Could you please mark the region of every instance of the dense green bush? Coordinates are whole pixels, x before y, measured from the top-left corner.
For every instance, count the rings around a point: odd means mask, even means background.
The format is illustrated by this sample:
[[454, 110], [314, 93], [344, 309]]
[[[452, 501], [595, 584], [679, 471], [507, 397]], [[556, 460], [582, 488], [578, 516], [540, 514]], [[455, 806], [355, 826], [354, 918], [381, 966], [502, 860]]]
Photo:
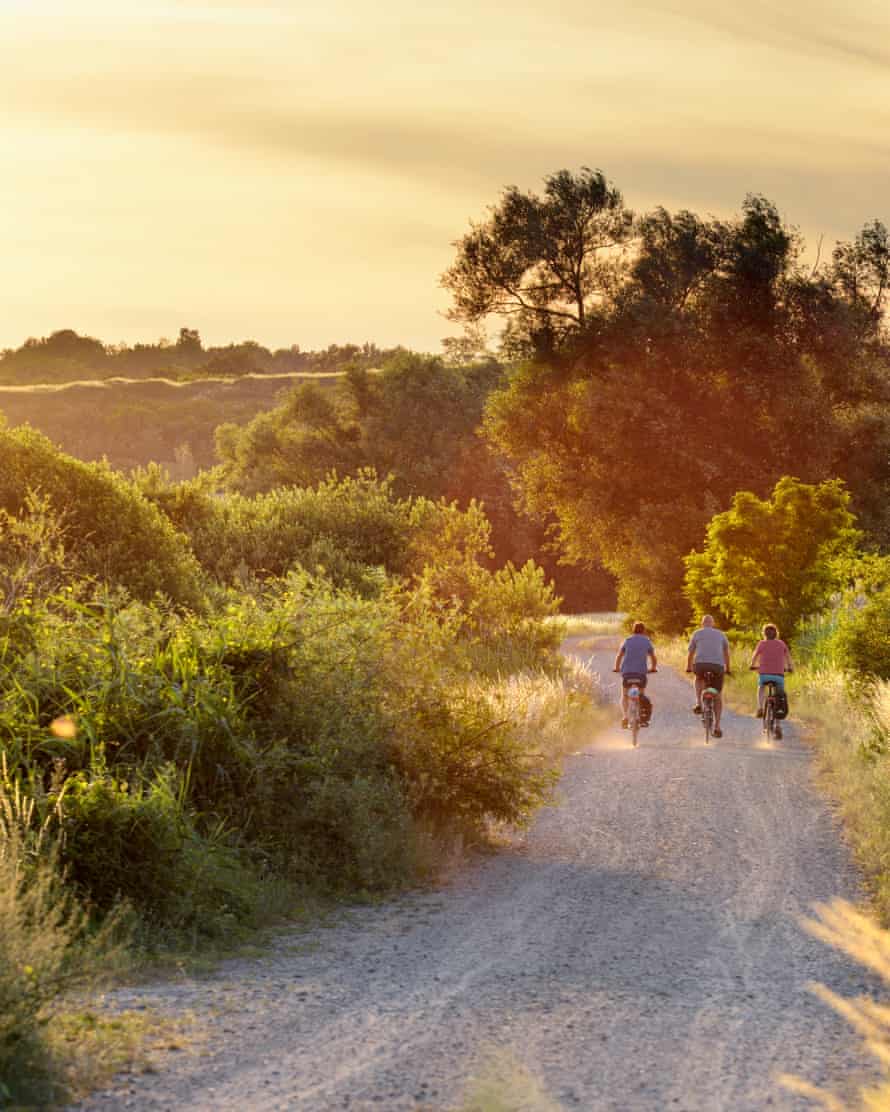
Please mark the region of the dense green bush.
[[708, 526], [703, 550], [686, 556], [685, 592], [695, 612], [717, 614], [727, 626], [754, 631], [765, 621], [772, 620], [790, 637], [804, 619], [822, 611], [841, 584], [839, 558], [850, 554], [860, 536], [853, 527], [854, 518], [849, 509], [850, 496], [840, 479], [809, 485], [787, 475], [780, 479], [768, 499], [761, 499], [749, 491], [736, 492], [730, 509], [714, 516]]
[[150, 467], [136, 476], [139, 487], [190, 540], [201, 566], [221, 583], [234, 584], [251, 577], [267, 578], [284, 575], [295, 566], [324, 573], [333, 583], [367, 593], [375, 588], [369, 569], [380, 566], [390, 572], [403, 571], [408, 558], [410, 505], [393, 497], [390, 483], [378, 481], [371, 471], [352, 478], [326, 480], [314, 488], [282, 487], [256, 496], [214, 492], [212, 475], [184, 484], [171, 484], [159, 469]]
[[195, 607], [202, 603], [202, 576], [185, 537], [130, 483], [104, 465], [83, 463], [56, 450], [45, 437], [26, 427], [10, 431], [0, 427], [0, 509], [16, 516], [27, 516], [34, 493], [59, 517], [63, 531], [65, 549], [72, 573], [126, 588], [134, 597], [147, 600], [159, 593], [181, 605]]
[[61, 807], [61, 863], [68, 879], [99, 910], [107, 911], [123, 900], [137, 908], [148, 924], [215, 935], [223, 934], [235, 924], [252, 919], [259, 887], [246, 859], [205, 823], [203, 834], [196, 828], [196, 816], [191, 812], [181, 773], [172, 765], [157, 771], [150, 782], [128, 783], [99, 768], [70, 778]]
[[[474, 598], [442, 601], [425, 582], [416, 587], [385, 583], [374, 598], [364, 598], [299, 572], [251, 594], [230, 594], [213, 616], [185, 615], [117, 597], [86, 604], [55, 597], [34, 613], [35, 644], [6, 676], [0, 742], [14, 766], [45, 780], [65, 771], [61, 804], [64, 858], [72, 883], [98, 907], [108, 908], [121, 896], [140, 907], [145, 918], [169, 928], [218, 930], [219, 915], [249, 916], [251, 895], [241, 873], [246, 860], [259, 861], [294, 879], [354, 889], [386, 887], [413, 874], [414, 829], [480, 828], [488, 818], [521, 823], [544, 796], [548, 782], [539, 754], [526, 753], [510, 722], [464, 692], [477, 666], [481, 631]], [[511, 629], [526, 665], [546, 660], [555, 630], [519, 616], [526, 604], [547, 612], [553, 600], [535, 572], [493, 574], [482, 569], [481, 601], [497, 632], [484, 663], [492, 673], [512, 667]], [[50, 727], [61, 716], [76, 723], [76, 736], [56, 736]]]
[[[138, 490], [96, 469], [72, 466], [39, 438], [25, 432], [3, 442], [19, 467], [31, 452], [43, 481], [20, 507], [10, 501], [0, 520], [0, 745], [11, 774], [59, 838], [59, 862], [76, 894], [104, 913], [126, 900], [155, 935], [217, 936], [251, 920], [265, 893], [264, 876], [344, 891], [381, 890], [415, 877], [432, 838], [482, 830], [490, 820], [523, 823], [546, 796], [551, 782], [545, 755], [520, 730], [519, 720], [477, 687], [521, 669], [557, 671], [554, 591], [536, 566], [491, 570], [490, 527], [480, 507], [398, 498], [372, 474], [251, 496], [216, 493], [212, 480], [174, 485], [155, 467], [137, 476]], [[91, 559], [117, 568], [107, 585], [74, 576], [84, 553], [67, 547], [91, 522], [87, 506], [76, 520], [55, 514], [57, 497], [92, 499], [99, 484], [107, 513], [133, 514], [135, 543], [149, 546], [159, 521], [160, 551], [179, 552], [198, 583], [198, 553], [208, 589], [202, 610], [178, 607], [184, 596], [151, 594], [106, 524], [92, 539]], [[5, 475], [6, 493], [19, 487]]]
[[858, 607], [849, 609], [839, 616], [837, 628], [832, 637], [832, 644], [839, 666], [863, 677], [874, 677], [890, 681], [890, 585], [871, 596]]

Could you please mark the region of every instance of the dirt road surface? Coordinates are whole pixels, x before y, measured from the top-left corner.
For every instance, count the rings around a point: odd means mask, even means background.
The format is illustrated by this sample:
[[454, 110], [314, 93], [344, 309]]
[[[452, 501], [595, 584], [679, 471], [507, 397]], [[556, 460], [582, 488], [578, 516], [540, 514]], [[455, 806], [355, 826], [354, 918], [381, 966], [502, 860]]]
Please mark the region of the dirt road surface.
[[[197, 1050], [165, 1055], [159, 1073], [123, 1078], [79, 1109], [219, 1110], [450, 1109], [459, 1105], [468, 1077], [499, 1047], [524, 1063], [559, 1107], [590, 1110], [760, 1110], [810, 1107], [777, 1086], [774, 1076], [785, 1070], [819, 1083], [866, 1067], [845, 1025], [806, 990], [816, 979], [847, 995], [874, 988], [863, 972], [803, 933], [798, 922], [817, 900], [860, 897], [858, 882], [826, 802], [813, 787], [811, 757], [790, 726], [783, 741], [764, 744], [756, 720], [727, 713], [723, 739], [705, 748], [685, 679], [664, 670], [653, 678], [654, 720], [635, 751], [618, 722], [567, 762], [558, 805], [544, 811], [528, 834], [493, 856], [471, 863], [441, 889], [346, 913], [332, 928], [283, 934], [271, 954], [259, 960], [230, 962], [206, 979], [119, 992], [115, 1003], [194, 1015], [207, 1036]], [[610, 681], [614, 647], [581, 654]]]

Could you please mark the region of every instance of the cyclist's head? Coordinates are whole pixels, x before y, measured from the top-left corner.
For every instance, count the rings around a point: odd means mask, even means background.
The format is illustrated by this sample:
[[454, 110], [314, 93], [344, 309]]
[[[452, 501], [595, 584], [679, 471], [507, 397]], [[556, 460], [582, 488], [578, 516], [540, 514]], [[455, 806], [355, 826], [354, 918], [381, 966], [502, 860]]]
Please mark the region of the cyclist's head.
[[633, 626], [633, 634], [644, 634], [646, 631], [644, 623], [641, 621], [636, 621]]
[[702, 627], [713, 627], [715, 623], [714, 622], [714, 618], [710, 615], [703, 615], [701, 622]]
[[778, 628], [773, 624], [769, 623], [764, 626], [762, 631], [763, 635], [766, 639], [776, 639], [778, 636]]

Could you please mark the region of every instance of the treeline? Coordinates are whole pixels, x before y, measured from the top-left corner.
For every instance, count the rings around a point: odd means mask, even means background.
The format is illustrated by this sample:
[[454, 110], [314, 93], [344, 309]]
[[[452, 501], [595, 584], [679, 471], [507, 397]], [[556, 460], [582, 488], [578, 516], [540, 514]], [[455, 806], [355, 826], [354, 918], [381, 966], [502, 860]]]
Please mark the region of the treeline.
[[160, 376], [177, 378], [232, 377], [258, 373], [321, 373], [341, 370], [346, 364], [367, 367], [377, 366], [400, 349], [381, 349], [373, 343], [334, 345], [319, 351], [302, 351], [298, 345], [272, 350], [252, 340], [220, 346], [204, 346], [198, 330], [182, 327], [175, 341], [162, 339], [153, 344], [107, 344], [69, 329], [58, 330], [47, 337], [27, 339], [20, 347], [0, 352], [0, 384], [54, 383], [115, 377], [143, 378]]
[[707, 524], [741, 489], [763, 499], [785, 474], [813, 484], [836, 478], [846, 481], [866, 547], [881, 551], [890, 539], [890, 362], [884, 311], [890, 288], [890, 236], [880, 221], [870, 222], [852, 242], [838, 244], [828, 258], [805, 261], [803, 240], [767, 199], [751, 194], [737, 217], [725, 221], [661, 209], [638, 217], [627, 210], [619, 191], [598, 171], [552, 174], [542, 196], [508, 189], [486, 219], [459, 241], [456, 261], [442, 279], [454, 296], [453, 317], [473, 325], [495, 313], [507, 319], [502, 343], [518, 362], [507, 383], [488, 399], [485, 421], [488, 439], [512, 469], [524, 506], [555, 518], [561, 549], [572, 561], [603, 564], [618, 580], [620, 605], [663, 630], [681, 630], [692, 617], [684, 587], [685, 555], [702, 544]]

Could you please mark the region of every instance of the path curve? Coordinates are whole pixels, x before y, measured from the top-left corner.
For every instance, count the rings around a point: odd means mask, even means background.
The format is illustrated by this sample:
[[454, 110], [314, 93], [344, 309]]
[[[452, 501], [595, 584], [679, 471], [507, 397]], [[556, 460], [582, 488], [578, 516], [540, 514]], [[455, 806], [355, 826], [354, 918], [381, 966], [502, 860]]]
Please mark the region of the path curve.
[[[858, 882], [826, 802], [813, 788], [811, 755], [789, 726], [784, 740], [765, 746], [755, 720], [726, 713], [723, 739], [705, 748], [684, 679], [661, 670], [650, 688], [656, 706], [653, 724], [634, 751], [617, 723], [567, 761], [558, 805], [542, 812], [531, 831], [513, 846], [469, 866], [444, 888], [349, 912], [333, 929], [283, 934], [269, 957], [229, 963], [207, 979], [117, 992], [116, 1004], [192, 1013], [208, 1028], [202, 1052], [167, 1056], [160, 1073], [124, 1079], [79, 1109], [330, 1110], [334, 1109], [437, 1110], [455, 1107], [469, 1076], [491, 1050], [504, 1048], [536, 1075], [545, 1091], [566, 1110], [759, 1110], [809, 1107], [776, 1086], [775, 1074], [787, 1070], [819, 1083], [866, 1065], [847, 1027], [806, 990], [815, 979], [848, 996], [874, 987], [859, 969], [801, 932], [799, 920], [817, 900], [860, 897]], [[577, 639], [570, 646], [608, 678], [615, 647], [606, 638], [592, 654], [580, 651]]]

